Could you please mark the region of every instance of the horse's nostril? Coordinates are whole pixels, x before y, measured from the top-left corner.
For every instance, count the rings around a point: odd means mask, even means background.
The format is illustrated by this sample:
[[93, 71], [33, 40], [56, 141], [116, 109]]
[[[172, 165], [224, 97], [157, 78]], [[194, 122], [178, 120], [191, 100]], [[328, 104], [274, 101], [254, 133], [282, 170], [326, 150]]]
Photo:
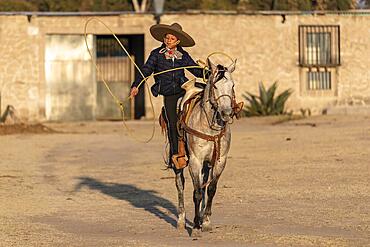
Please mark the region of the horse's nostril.
[[221, 112], [221, 116], [222, 120], [226, 122], [230, 120], [231, 116], [232, 110], [222, 110]]
[[232, 109], [225, 109], [227, 110], [222, 110], [221, 113], [223, 116], [230, 116], [232, 112]]

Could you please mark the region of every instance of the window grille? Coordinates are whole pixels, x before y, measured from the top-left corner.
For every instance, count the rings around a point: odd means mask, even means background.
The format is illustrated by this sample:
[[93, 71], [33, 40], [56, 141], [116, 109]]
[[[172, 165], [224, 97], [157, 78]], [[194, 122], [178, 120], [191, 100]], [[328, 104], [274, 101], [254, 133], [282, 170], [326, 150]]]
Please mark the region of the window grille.
[[338, 25], [300, 25], [299, 28], [299, 62], [300, 66], [307, 67], [334, 67], [340, 65], [340, 29]]
[[308, 71], [307, 74], [307, 90], [330, 90], [332, 89], [331, 76], [331, 72], [329, 71], [318, 71], [312, 72], [314, 71]]
[[[128, 119], [133, 118], [134, 110], [134, 105], [133, 100], [129, 101], [125, 101], [125, 95], [129, 95], [131, 83], [134, 77], [134, 69], [128, 57], [117, 42], [114, 37], [105, 35], [98, 35], [96, 38], [96, 62], [99, 69], [96, 75], [97, 82], [96, 111], [96, 119], [115, 120], [122, 119], [121, 112], [116, 106], [114, 101], [108, 92], [103, 81], [103, 78], [108, 85], [112, 93], [118, 97], [124, 103], [125, 113], [125, 118]], [[128, 39], [123, 37], [118, 37], [121, 43], [127, 48], [128, 46]]]
[[[96, 41], [97, 51], [97, 58], [104, 57], [126, 57], [127, 55], [122, 49], [115, 38], [105, 35], [101, 35], [99, 36], [98, 36]], [[118, 38], [123, 46], [127, 49], [128, 49], [128, 39], [127, 39], [120, 37]]]
[[[103, 77], [107, 82], [119, 82], [130, 83], [131, 77], [131, 70], [130, 63], [129, 59], [126, 54], [121, 48], [117, 41], [112, 37], [104, 35], [101, 36], [97, 36], [96, 41], [96, 46], [97, 64], [99, 68], [99, 72], [97, 75], [98, 81], [102, 81]], [[127, 48], [128, 44], [128, 39], [119, 38], [121, 43]]]

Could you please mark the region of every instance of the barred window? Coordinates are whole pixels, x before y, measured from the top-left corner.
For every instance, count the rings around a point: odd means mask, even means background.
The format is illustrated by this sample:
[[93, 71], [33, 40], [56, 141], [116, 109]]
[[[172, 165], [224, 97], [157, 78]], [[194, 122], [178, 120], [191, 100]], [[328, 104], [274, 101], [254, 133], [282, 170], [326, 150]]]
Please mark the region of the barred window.
[[299, 62], [300, 66], [307, 67], [316, 67], [320, 66], [327, 67], [334, 67], [340, 65], [340, 30], [338, 25], [300, 25], [299, 28]]
[[307, 90], [331, 90], [332, 87], [331, 82], [331, 72], [329, 71], [308, 71], [307, 74]]

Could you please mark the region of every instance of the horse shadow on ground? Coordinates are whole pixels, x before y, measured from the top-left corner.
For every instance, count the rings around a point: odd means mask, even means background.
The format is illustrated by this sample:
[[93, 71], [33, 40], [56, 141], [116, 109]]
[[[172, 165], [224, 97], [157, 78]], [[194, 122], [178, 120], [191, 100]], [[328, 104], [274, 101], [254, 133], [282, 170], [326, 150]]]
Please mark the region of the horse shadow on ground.
[[[86, 187], [92, 190], [100, 191], [102, 193], [110, 196], [117, 199], [127, 201], [133, 206], [137, 208], [142, 208], [146, 211], [165, 221], [175, 227], [177, 226], [177, 210], [175, 205], [170, 201], [158, 195], [157, 196], [158, 192], [153, 190], [144, 190], [130, 184], [106, 183], [90, 177], [78, 177], [79, 183], [75, 187], [75, 191], [79, 191], [81, 188]], [[171, 215], [167, 214], [160, 209], [162, 208], [167, 209]], [[191, 222], [186, 222], [189, 224]]]

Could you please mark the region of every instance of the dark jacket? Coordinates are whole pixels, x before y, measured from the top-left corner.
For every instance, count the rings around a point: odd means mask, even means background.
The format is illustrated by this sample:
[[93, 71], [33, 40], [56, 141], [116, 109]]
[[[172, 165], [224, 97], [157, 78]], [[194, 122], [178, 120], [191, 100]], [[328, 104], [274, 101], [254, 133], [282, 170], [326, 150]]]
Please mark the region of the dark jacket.
[[[163, 43], [162, 46], [155, 49], [151, 52], [148, 59], [141, 69], [145, 77], [146, 77], [152, 74], [170, 69], [187, 66], [196, 66], [198, 65], [183, 48], [177, 45], [177, 50], [183, 54], [181, 59], [166, 59], [165, 54], [159, 52], [162, 48], [166, 48]], [[167, 96], [185, 92], [181, 87], [182, 84], [188, 80], [185, 76], [184, 69], [168, 72], [158, 75], [154, 75], [155, 83], [151, 89], [154, 96], [162, 95]], [[188, 69], [194, 76], [199, 77], [203, 77], [203, 70], [199, 68], [193, 69]], [[132, 87], [137, 87], [143, 78], [140, 76], [133, 82]]]

